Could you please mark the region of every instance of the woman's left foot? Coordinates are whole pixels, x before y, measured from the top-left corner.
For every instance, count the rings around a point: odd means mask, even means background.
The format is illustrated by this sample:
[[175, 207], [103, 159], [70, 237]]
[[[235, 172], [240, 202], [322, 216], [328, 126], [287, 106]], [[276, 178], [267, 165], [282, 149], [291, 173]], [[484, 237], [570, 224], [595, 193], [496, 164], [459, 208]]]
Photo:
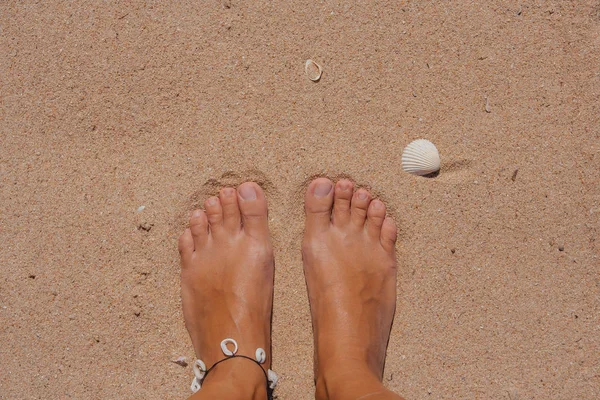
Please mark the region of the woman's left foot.
[[[190, 218], [189, 227], [179, 238], [179, 250], [181, 258], [181, 294], [186, 327], [191, 337], [197, 357], [204, 361], [207, 368], [225, 357], [220, 346], [222, 339], [233, 338], [239, 345], [238, 355], [244, 355], [254, 359], [257, 348], [263, 348], [266, 352], [266, 360], [262, 365], [265, 371], [270, 368], [271, 316], [273, 293], [274, 262], [267, 219], [267, 202], [263, 191], [255, 182], [245, 182], [237, 188], [223, 188], [217, 197], [211, 197], [204, 202], [204, 210], [195, 210]], [[232, 379], [265, 384], [264, 375], [256, 365], [248, 365], [251, 361], [240, 358], [219, 364], [206, 380], [227, 376]]]

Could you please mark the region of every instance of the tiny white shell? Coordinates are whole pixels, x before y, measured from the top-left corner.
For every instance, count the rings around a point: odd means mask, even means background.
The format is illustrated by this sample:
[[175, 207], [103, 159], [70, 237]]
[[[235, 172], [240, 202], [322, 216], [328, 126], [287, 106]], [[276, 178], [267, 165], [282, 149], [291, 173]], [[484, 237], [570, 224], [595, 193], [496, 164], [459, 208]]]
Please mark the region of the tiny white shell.
[[279, 377], [275, 372], [269, 369], [267, 372], [269, 384], [270, 389], [274, 389], [278, 383]]
[[193, 393], [194, 393], [198, 392], [201, 388], [201, 384], [199, 380], [197, 378], [193, 378], [192, 384], [191, 384], [190, 388]]
[[204, 375], [207, 369], [205, 364], [202, 360], [198, 359], [194, 362], [193, 369], [195, 376], [201, 379]]
[[417, 139], [406, 146], [402, 155], [402, 166], [405, 171], [412, 174], [421, 176], [433, 173], [440, 169], [440, 158], [439, 153], [434, 144], [427, 140], [423, 139]]
[[266, 361], [266, 354], [265, 350], [261, 348], [257, 348], [257, 349], [255, 353], [255, 357], [256, 361], [262, 364], [263, 363]]
[[[228, 356], [232, 356], [237, 353], [238, 349], [238, 345], [236, 341], [235, 340], [230, 338], [225, 338], [221, 343], [221, 348], [224, 355]], [[232, 344], [234, 346], [234, 350], [233, 351], [229, 350], [227, 346], [228, 344]]]
[[310, 80], [315, 82], [320, 80], [322, 73], [322, 67], [311, 59], [310, 59], [305, 62], [305, 72], [307, 76]]

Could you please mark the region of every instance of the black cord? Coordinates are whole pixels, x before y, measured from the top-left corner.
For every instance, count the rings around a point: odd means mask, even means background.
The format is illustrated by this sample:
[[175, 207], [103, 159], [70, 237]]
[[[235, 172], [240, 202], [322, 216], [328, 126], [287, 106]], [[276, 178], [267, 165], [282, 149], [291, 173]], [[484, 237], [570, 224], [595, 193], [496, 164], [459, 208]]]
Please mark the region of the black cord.
[[265, 377], [266, 381], [267, 399], [269, 400], [273, 400], [273, 389], [270, 387], [267, 373], [262, 367], [261, 363], [250, 357], [242, 355], [233, 355], [225, 358], [215, 363], [205, 372], [204, 377], [200, 381], [201, 386], [211, 370], [212, 370], [219, 364], [230, 359], [237, 358], [244, 358], [249, 360], [253, 362], [259, 366]]

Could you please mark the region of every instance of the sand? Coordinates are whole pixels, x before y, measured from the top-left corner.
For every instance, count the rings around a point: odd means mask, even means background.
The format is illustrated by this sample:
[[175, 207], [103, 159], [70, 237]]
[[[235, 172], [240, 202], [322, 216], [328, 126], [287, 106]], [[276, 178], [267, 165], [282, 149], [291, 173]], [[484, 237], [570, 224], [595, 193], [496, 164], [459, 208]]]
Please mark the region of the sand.
[[[170, 361], [180, 356], [194, 357], [180, 311], [177, 241], [186, 213], [223, 185], [256, 179], [267, 191], [276, 256], [276, 282], [273, 327], [274, 368], [281, 376], [278, 399], [311, 399], [313, 391], [311, 326], [299, 248], [303, 229], [302, 193], [311, 176], [347, 176], [385, 200], [400, 226], [397, 312], [388, 351], [384, 383], [409, 399], [591, 399], [600, 397], [600, 268], [598, 240], [600, 212], [600, 3], [596, 1], [454, 1], [452, 5], [418, 1], [358, 2], [243, 2], [238, 0], [162, 2], [51, 2], [0, 2], [0, 399], [175, 399], [187, 396], [193, 372]], [[400, 158], [403, 147], [417, 137], [434, 141], [442, 156], [442, 170], [436, 178], [413, 177], [401, 171]], [[317, 84], [305, 77], [304, 61], [313, 58], [324, 70]]]

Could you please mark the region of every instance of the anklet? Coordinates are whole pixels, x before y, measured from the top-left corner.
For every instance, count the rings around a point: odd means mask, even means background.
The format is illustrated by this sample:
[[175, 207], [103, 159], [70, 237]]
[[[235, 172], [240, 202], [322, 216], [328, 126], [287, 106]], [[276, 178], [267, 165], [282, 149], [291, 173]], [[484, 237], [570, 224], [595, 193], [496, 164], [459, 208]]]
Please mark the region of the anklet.
[[[279, 377], [276, 373], [269, 369], [265, 372], [261, 365], [266, 361], [266, 353], [264, 349], [258, 348], [255, 353], [255, 359], [244, 355], [236, 355], [238, 348], [238, 344], [234, 339], [226, 338], [221, 343], [221, 349], [226, 358], [216, 362], [208, 369], [203, 361], [198, 359], [194, 362], [193, 369], [195, 377], [193, 379], [191, 386], [191, 391], [195, 393], [200, 390], [202, 385], [208, 374], [214, 367], [223, 362], [233, 358], [245, 358], [257, 364], [265, 375], [267, 390], [267, 396], [268, 400], [273, 400], [273, 391], [277, 383]], [[234, 347], [233, 351], [226, 346], [231, 343]]]

